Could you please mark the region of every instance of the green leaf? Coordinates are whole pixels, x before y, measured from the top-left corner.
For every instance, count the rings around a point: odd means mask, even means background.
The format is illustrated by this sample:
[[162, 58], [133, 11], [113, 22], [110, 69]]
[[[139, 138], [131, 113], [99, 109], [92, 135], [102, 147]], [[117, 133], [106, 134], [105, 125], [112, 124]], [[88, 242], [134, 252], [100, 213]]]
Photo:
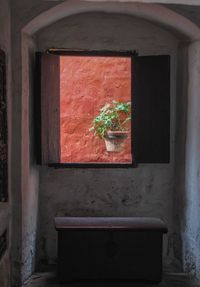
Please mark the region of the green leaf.
[[[106, 134], [108, 130], [124, 130], [124, 129], [123, 125], [127, 122], [131, 120], [131, 103], [129, 102], [120, 102], [113, 100], [111, 104], [107, 103], [100, 109], [100, 113], [94, 118], [92, 122], [92, 126], [90, 129], [94, 134], [94, 135], [99, 137], [101, 138], [105, 137]], [[128, 115], [127, 116], [124, 120], [124, 114]]]

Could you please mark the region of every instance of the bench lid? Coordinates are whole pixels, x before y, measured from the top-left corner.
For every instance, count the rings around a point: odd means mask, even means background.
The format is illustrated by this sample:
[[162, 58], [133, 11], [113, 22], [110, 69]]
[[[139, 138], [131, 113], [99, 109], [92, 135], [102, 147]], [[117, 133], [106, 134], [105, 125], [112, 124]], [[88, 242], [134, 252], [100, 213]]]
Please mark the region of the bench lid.
[[140, 230], [144, 230], [159, 231], [167, 234], [167, 227], [165, 223], [161, 219], [157, 218], [149, 217], [55, 217], [55, 226], [56, 230], [71, 229], [96, 229], [94, 230], [101, 229], [111, 229]]

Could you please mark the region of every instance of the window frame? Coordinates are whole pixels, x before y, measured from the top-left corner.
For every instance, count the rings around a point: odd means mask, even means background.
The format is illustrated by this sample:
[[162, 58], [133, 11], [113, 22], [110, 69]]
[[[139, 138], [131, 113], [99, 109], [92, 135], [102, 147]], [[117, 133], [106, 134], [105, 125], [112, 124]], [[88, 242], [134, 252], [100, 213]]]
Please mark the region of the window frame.
[[[131, 112], [131, 146], [132, 162], [130, 163], [95, 163], [80, 163], [67, 163], [69, 162], [64, 163], [58, 162], [60, 163], [47, 163], [48, 167], [53, 167], [58, 169], [61, 168], [133, 168], [137, 167], [137, 165], [134, 158], [134, 145], [133, 141], [134, 127], [133, 121], [134, 117], [133, 110], [134, 112], [134, 95], [135, 79], [134, 74], [135, 76], [135, 69], [134, 60], [138, 55], [137, 51], [122, 51], [100, 50], [102, 51], [96, 50], [78, 50], [58, 49], [52, 48], [45, 51], [47, 52], [45, 53], [60, 56], [79, 56], [79, 57], [83, 56], [110, 57], [121, 57], [130, 58], [131, 60], [131, 103], [132, 107]], [[42, 97], [42, 95], [39, 96]]]
[[[170, 136], [171, 132], [170, 115], [171, 103], [170, 105], [171, 97], [171, 59], [169, 54], [159, 55], [149, 55], [139, 56], [136, 51], [112, 51], [57, 49], [53, 48], [42, 52], [36, 52], [34, 96], [35, 126], [35, 145], [36, 163], [40, 165], [44, 165], [57, 168], [115, 168], [125, 168], [136, 167], [140, 164], [169, 164], [171, 159], [171, 141]], [[49, 82], [49, 78], [59, 76], [59, 71], [55, 73], [58, 67], [56, 60], [60, 55], [90, 56], [131, 57], [131, 90], [132, 112], [131, 139], [131, 144], [132, 162], [128, 163], [99, 162], [61, 163], [59, 153], [59, 142], [48, 141], [50, 132], [46, 132], [45, 128], [53, 126], [49, 116], [45, 117], [45, 111], [50, 108], [50, 115], [54, 115], [55, 122], [57, 122], [56, 112], [60, 109], [56, 105], [60, 103], [53, 105], [51, 103], [57, 100], [59, 77], [54, 81]], [[54, 128], [50, 135], [58, 137], [56, 128]]]

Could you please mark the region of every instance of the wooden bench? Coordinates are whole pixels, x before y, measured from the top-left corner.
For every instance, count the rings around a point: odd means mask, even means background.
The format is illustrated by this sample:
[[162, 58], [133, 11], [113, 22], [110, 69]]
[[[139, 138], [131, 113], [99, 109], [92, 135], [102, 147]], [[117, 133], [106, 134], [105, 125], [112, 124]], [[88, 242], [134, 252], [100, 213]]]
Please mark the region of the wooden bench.
[[80, 279], [139, 279], [155, 282], [160, 282], [162, 277], [162, 243], [163, 233], [167, 233], [167, 228], [163, 221], [157, 218], [148, 218], [128, 217], [124, 218], [118, 217], [57, 217], [55, 220], [55, 227], [58, 232], [58, 275], [61, 282], [65, 282]]

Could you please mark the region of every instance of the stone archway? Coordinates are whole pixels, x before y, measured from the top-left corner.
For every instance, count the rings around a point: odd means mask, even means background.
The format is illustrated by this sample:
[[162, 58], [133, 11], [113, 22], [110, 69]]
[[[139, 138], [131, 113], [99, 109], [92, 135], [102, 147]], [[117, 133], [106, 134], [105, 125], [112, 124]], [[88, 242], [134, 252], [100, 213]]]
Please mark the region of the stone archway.
[[88, 12], [100, 12], [115, 13], [126, 14], [134, 16], [143, 18], [147, 20], [152, 21], [158, 25], [164, 26], [169, 29], [181, 34], [185, 35], [190, 41], [194, 41], [200, 39], [200, 31], [199, 27], [184, 17], [176, 13], [171, 10], [160, 5], [155, 4], [151, 4], [123, 2], [119, 1], [109, 2], [105, 1], [96, 3], [96, 1], [80, 1], [82, 0], [75, 1], [69, 0], [71, 1], [64, 2], [44, 12], [36, 17], [27, 24], [22, 30], [25, 33], [31, 35], [35, 33], [39, 30], [46, 26], [63, 18], [76, 14]]
[[[28, 53], [29, 45], [29, 39], [31, 39], [37, 31], [63, 18], [80, 13], [91, 12], [97, 12], [118, 13], [136, 16], [151, 21], [160, 26], [165, 27], [170, 30], [177, 33], [185, 38], [188, 42], [187, 46], [189, 47], [189, 67], [191, 75], [188, 80], [189, 84], [188, 96], [191, 101], [189, 108], [188, 120], [188, 128], [190, 132], [188, 142], [187, 162], [189, 167], [192, 166], [195, 171], [198, 163], [194, 161], [194, 155], [189, 148], [190, 142], [197, 137], [197, 131], [193, 127], [194, 116], [193, 111], [197, 112], [197, 92], [196, 87], [198, 87], [198, 79], [194, 76], [199, 68], [199, 60], [198, 56], [200, 33], [200, 29], [193, 23], [184, 17], [162, 6], [154, 4], [134, 3], [130, 3], [118, 1], [114, 2], [100, 2], [96, 3], [95, 1], [66, 1], [40, 14], [30, 21], [22, 30], [21, 50], [23, 48], [22, 59], [18, 59], [22, 65], [22, 76], [23, 74], [25, 78], [18, 76], [21, 87], [21, 92], [22, 96], [21, 101], [23, 105], [22, 114], [22, 118], [26, 120], [26, 108], [28, 105], [26, 90], [24, 87], [24, 78], [25, 80], [27, 72], [29, 69], [27, 59], [24, 58], [24, 51]], [[22, 188], [26, 189], [26, 179], [22, 168], [22, 173], [21, 182]], [[24, 278], [31, 273], [31, 268], [28, 270], [24, 270]], [[27, 127], [22, 132], [22, 140], [28, 132]], [[23, 244], [23, 237], [26, 233], [26, 229], [22, 233], [22, 246]], [[190, 188], [190, 180], [188, 183], [188, 193]], [[24, 142], [24, 147], [28, 144], [25, 140]], [[29, 252], [28, 247], [25, 252]], [[22, 213], [22, 222], [24, 216]], [[26, 258], [30, 258], [28, 254]], [[196, 101], [193, 100], [195, 96]], [[23, 201], [22, 203], [22, 210], [23, 208]], [[23, 164], [21, 161], [21, 167]]]

